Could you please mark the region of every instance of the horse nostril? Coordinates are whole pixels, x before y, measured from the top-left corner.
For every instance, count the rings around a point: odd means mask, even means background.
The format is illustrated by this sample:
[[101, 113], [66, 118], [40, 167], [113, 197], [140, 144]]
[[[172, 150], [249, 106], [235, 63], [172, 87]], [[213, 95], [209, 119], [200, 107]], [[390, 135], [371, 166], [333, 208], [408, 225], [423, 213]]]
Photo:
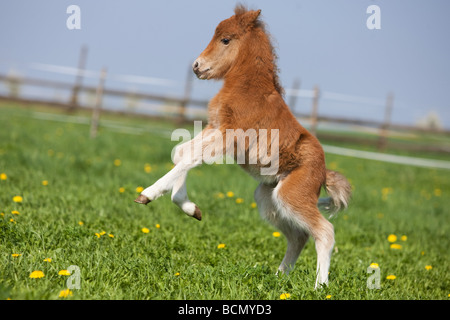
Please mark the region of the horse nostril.
[[199, 64], [198, 61], [195, 61], [193, 67], [195, 69], [197, 69]]

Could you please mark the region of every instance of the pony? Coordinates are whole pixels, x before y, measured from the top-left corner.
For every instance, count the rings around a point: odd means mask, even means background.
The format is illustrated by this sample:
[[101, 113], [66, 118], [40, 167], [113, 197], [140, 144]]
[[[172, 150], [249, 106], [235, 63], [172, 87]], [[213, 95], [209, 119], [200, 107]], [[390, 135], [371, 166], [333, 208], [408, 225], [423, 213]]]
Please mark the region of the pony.
[[[334, 227], [321, 213], [319, 208], [333, 214], [347, 207], [351, 196], [351, 185], [343, 175], [326, 168], [324, 151], [318, 139], [304, 128], [293, 115], [283, 99], [283, 89], [278, 78], [277, 57], [269, 35], [260, 16], [261, 10], [250, 10], [242, 5], [236, 5], [233, 16], [219, 23], [209, 44], [192, 65], [193, 71], [199, 79], [207, 80], [212, 79], [223, 80], [223, 86], [215, 97], [208, 103], [208, 122], [205, 128], [191, 140], [177, 146], [173, 154], [174, 168], [142, 192], [134, 202], [146, 204], [171, 191], [171, 200], [188, 215], [201, 221], [202, 216], [200, 208], [187, 197], [186, 179], [189, 169], [229, 154], [235, 159], [245, 159], [239, 164], [243, 169], [260, 182], [253, 194], [261, 217], [279, 229], [287, 239], [286, 253], [276, 273], [289, 274], [310, 236], [314, 239], [317, 259], [315, 288], [328, 284], [328, 275], [332, 250], [334, 245]], [[263, 169], [268, 169], [268, 162], [263, 159], [269, 159], [276, 165], [262, 175]], [[322, 187], [329, 197], [319, 198]], [[229, 132], [234, 132], [230, 139]]]

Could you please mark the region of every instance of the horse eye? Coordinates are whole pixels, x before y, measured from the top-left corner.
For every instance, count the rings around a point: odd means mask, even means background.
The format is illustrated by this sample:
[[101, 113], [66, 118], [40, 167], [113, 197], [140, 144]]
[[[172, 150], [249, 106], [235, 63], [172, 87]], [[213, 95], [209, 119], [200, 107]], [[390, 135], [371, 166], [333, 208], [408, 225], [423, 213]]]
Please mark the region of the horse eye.
[[230, 41], [230, 39], [226, 38], [222, 39], [221, 41], [224, 45], [228, 45]]

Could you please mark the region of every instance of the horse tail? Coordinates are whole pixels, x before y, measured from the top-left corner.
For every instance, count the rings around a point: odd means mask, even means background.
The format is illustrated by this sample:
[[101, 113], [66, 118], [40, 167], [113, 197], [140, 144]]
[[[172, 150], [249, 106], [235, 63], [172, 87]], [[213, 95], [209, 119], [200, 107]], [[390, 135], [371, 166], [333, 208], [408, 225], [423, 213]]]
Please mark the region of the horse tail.
[[352, 194], [352, 189], [351, 185], [345, 176], [335, 171], [330, 170], [326, 169], [326, 181], [323, 185], [329, 197], [325, 198], [320, 198], [318, 202], [319, 209], [324, 211], [330, 214], [330, 218], [334, 216], [338, 212], [342, 210], [347, 208]]

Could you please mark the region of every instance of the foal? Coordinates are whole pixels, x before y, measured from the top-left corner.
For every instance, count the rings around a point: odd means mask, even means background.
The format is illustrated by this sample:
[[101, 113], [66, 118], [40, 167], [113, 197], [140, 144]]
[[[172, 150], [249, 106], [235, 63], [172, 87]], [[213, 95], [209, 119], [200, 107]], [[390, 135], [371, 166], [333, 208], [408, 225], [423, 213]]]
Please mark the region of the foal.
[[[351, 186], [343, 175], [326, 169], [323, 149], [317, 139], [299, 124], [282, 98], [282, 89], [278, 80], [274, 51], [263, 23], [259, 20], [260, 11], [250, 11], [242, 6], [236, 6], [234, 15], [219, 24], [210, 43], [193, 64], [193, 70], [199, 79], [224, 79], [223, 89], [210, 101], [208, 108], [208, 126], [193, 139], [177, 147], [174, 156], [174, 168], [150, 187], [146, 188], [135, 201], [144, 205], [172, 190], [172, 200], [188, 215], [201, 221], [201, 210], [188, 198], [185, 184], [188, 171], [198, 165], [230, 154], [236, 159], [243, 156], [247, 162], [240, 163], [241, 167], [260, 182], [254, 194], [260, 215], [282, 231], [287, 239], [287, 251], [277, 271], [288, 273], [293, 267], [310, 235], [314, 238], [317, 255], [317, 276], [315, 286], [328, 283], [328, 273], [334, 240], [334, 230], [332, 224], [320, 214], [318, 206], [334, 213], [347, 206], [351, 193]], [[254, 161], [256, 155], [269, 151], [272, 170], [263, 172], [267, 165], [260, 156]], [[321, 187], [325, 188], [330, 197], [319, 199]], [[250, 130], [257, 134], [256, 144], [246, 133]], [[270, 129], [270, 136], [263, 139], [261, 132], [267, 133]], [[230, 139], [227, 134], [231, 131], [236, 134]], [[243, 139], [245, 144], [237, 145]], [[205, 156], [205, 150], [211, 151]]]

